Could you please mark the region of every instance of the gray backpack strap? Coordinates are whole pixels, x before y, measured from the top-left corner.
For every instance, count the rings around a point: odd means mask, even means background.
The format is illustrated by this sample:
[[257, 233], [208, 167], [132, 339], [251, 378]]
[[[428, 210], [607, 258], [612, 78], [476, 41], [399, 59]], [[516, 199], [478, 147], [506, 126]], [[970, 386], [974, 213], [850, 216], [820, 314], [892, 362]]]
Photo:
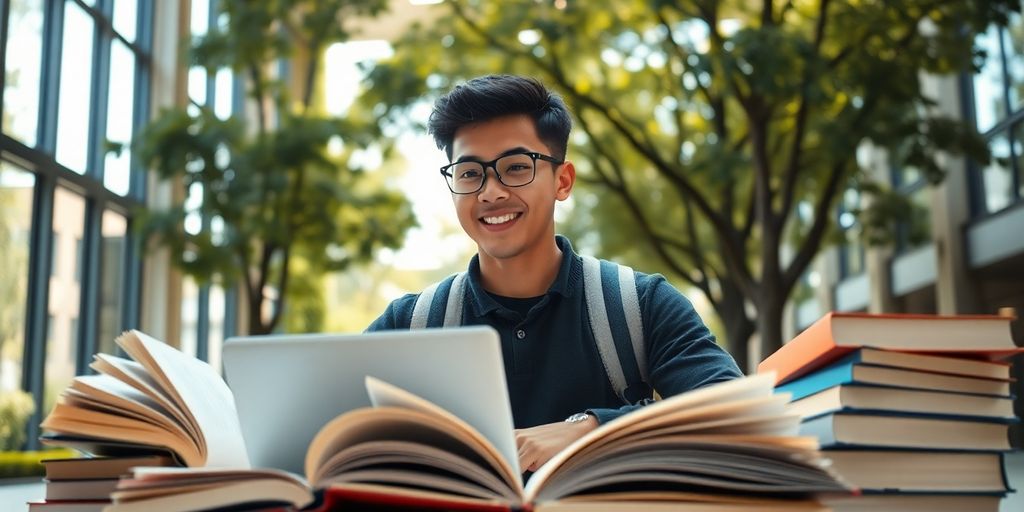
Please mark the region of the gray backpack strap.
[[618, 265], [619, 288], [627, 327], [638, 369], [643, 382], [649, 382], [647, 358], [643, 330], [643, 324], [635, 278], [635, 274], [632, 268], [624, 265]]
[[466, 272], [460, 272], [428, 287], [417, 297], [410, 322], [410, 329], [420, 329], [430, 327], [453, 327], [461, 324], [465, 288]]
[[466, 272], [461, 272], [455, 275], [448, 294], [443, 324], [443, 327], [456, 327], [461, 324], [465, 290]]
[[631, 268], [583, 255], [584, 289], [586, 304], [595, 341], [609, 379], [616, 394], [625, 402], [631, 404], [640, 402], [651, 397], [651, 389], [648, 383], [647, 363], [642, 321], [634, 273]]

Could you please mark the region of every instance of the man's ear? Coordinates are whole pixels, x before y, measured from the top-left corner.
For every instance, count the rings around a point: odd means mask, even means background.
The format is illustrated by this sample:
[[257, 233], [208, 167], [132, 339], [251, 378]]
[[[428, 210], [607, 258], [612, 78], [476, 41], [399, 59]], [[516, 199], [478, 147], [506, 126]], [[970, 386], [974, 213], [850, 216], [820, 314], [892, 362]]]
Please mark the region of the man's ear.
[[572, 189], [575, 182], [576, 172], [572, 161], [566, 161], [557, 169], [556, 184], [556, 199], [562, 201], [566, 200], [571, 194]]

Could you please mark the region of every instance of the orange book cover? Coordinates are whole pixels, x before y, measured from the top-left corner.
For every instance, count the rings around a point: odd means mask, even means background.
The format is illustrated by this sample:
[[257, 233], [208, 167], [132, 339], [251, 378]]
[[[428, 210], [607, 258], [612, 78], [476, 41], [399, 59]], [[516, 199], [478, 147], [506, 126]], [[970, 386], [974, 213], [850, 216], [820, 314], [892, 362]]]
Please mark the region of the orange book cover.
[[758, 365], [758, 373], [775, 371], [777, 385], [786, 382], [818, 369], [839, 358], [862, 347], [909, 352], [955, 355], [973, 358], [1002, 359], [1024, 351], [1015, 345], [1010, 330], [1010, 324], [1015, 318], [995, 315], [959, 315], [953, 316], [910, 314], [877, 314], [829, 312]]

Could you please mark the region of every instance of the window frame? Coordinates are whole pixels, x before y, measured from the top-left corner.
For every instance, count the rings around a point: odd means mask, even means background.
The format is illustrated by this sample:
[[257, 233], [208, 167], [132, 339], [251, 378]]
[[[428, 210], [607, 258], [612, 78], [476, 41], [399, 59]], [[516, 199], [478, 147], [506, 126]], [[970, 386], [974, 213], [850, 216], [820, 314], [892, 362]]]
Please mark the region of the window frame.
[[[989, 144], [995, 137], [1005, 134], [1009, 143], [1009, 167], [1011, 175], [1011, 189], [1008, 204], [998, 211], [988, 211], [984, 178], [984, 168], [974, 161], [967, 162], [968, 179], [969, 211], [972, 219], [982, 218], [1010, 208], [1024, 200], [1022, 189], [1022, 176], [1024, 169], [1018, 159], [1024, 158], [1024, 148], [1015, 148], [1014, 136], [1024, 130], [1024, 104], [1015, 111], [1011, 111], [1010, 92], [1011, 86], [1009, 68], [1006, 49], [1007, 27], [997, 27], [999, 54], [999, 70], [1002, 76], [1001, 93], [1007, 110], [1004, 117], [998, 120], [985, 132], [980, 133]], [[976, 93], [972, 73], [963, 73], [960, 78], [961, 103], [963, 116], [977, 129]], [[1024, 24], [1024, 15], [1022, 15], [1020, 23]]]
[[[116, 38], [128, 47], [135, 59], [132, 128], [133, 134], [149, 119], [152, 69], [153, 7], [151, 2], [137, 1], [135, 41], [130, 41], [113, 29], [114, 0], [96, 0], [92, 6], [81, 0], [41, 0], [43, 21], [36, 145], [30, 147], [0, 131], [0, 158], [33, 174], [35, 178], [32, 203], [27, 296], [21, 390], [32, 394], [36, 409], [26, 426], [27, 435], [24, 449], [39, 449], [39, 424], [42, 419], [48, 320], [49, 282], [54, 252], [53, 213], [56, 189], [63, 186], [85, 200], [80, 288], [82, 292], [78, 311], [77, 334], [74, 338], [76, 375], [86, 373], [98, 343], [98, 313], [102, 275], [100, 260], [103, 212], [110, 210], [124, 216], [128, 224], [122, 257], [124, 263], [119, 317], [124, 328], [137, 328], [140, 322], [142, 260], [132, 229], [135, 211], [146, 202], [146, 173], [134, 162], [130, 163], [129, 192], [122, 196], [106, 188], [103, 179], [105, 160], [103, 148], [106, 135], [111, 45]], [[60, 164], [55, 157], [59, 93], [65, 9], [81, 8], [93, 21], [89, 128], [86, 167], [81, 174]], [[0, 96], [5, 86], [11, 1], [1, 1], [0, 6]]]

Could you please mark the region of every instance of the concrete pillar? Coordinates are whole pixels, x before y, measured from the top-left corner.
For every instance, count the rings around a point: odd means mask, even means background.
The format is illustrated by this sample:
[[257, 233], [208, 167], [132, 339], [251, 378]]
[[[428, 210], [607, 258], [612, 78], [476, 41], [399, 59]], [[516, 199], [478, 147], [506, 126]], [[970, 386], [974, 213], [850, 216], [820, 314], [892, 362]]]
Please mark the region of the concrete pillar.
[[[180, 40], [188, 34], [190, 5], [190, 0], [166, 0], [153, 3], [154, 14], [150, 114], [155, 116], [162, 109], [184, 104], [187, 100], [187, 71], [179, 54]], [[179, 346], [181, 330], [182, 275], [173, 265], [170, 251], [165, 248], [145, 250], [143, 257], [141, 325], [143, 331], [174, 346]], [[168, 207], [183, 200], [184, 192], [180, 183], [159, 182], [154, 173], [150, 173], [147, 182], [147, 205], [153, 207]]]
[[[931, 215], [932, 235], [936, 251], [936, 266], [937, 272], [935, 289], [937, 312], [941, 314], [975, 313], [980, 305], [977, 286], [969, 276], [969, 266], [964, 227], [970, 217], [967, 168], [964, 158], [941, 155], [940, 164], [946, 171], [945, 181], [931, 189]], [[960, 118], [962, 110], [958, 80], [954, 77], [941, 77], [926, 75], [922, 77], [922, 92], [937, 102], [934, 113], [949, 117]]]

